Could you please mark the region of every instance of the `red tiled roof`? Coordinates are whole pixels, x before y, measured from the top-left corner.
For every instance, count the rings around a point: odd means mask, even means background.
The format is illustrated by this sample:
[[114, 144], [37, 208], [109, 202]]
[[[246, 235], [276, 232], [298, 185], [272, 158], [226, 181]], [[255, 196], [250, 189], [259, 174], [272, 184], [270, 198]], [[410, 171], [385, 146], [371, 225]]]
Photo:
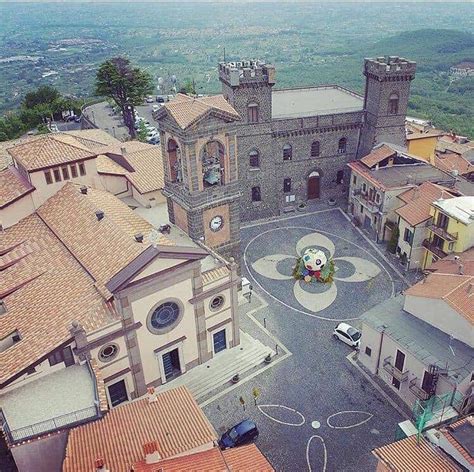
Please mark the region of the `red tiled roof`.
[[388, 470], [395, 472], [460, 472], [461, 468], [456, 465], [451, 459], [438, 448], [434, 446], [422, 437], [418, 443], [416, 435], [409, 437], [375, 449], [372, 452], [383, 464]]
[[[434, 272], [445, 274], [459, 274], [460, 265], [462, 265], [464, 275], [470, 275], [474, 276], [474, 247], [460, 253], [454, 253], [450, 254], [442, 259], [432, 263], [428, 270]], [[459, 258], [455, 261], [455, 257]]]
[[34, 187], [24, 178], [19, 173], [15, 167], [12, 166], [1, 171], [0, 172], [0, 209], [5, 207], [34, 190]]
[[454, 423], [446, 427], [441, 429], [441, 431], [445, 437], [450, 443], [463, 457], [471, 466], [474, 466], [474, 458], [470, 454], [456, 439], [451, 433], [455, 431], [460, 427], [467, 428], [470, 430], [471, 439], [474, 438], [474, 417], [470, 416]]
[[384, 160], [396, 154], [396, 151], [384, 144], [377, 148], [372, 150], [369, 154], [360, 159], [361, 162], [370, 168]]
[[396, 212], [399, 216], [408, 222], [411, 226], [415, 226], [429, 219], [430, 217], [430, 209], [433, 202], [441, 198], [445, 199], [454, 197], [447, 188], [428, 182], [424, 182], [420, 186], [410, 189], [398, 196], [402, 200], [407, 204], [397, 209]]
[[435, 155], [434, 162], [435, 166], [442, 170], [446, 172], [451, 172], [454, 170], [458, 171], [460, 175], [466, 175], [464, 174], [474, 173], [474, 165], [460, 155], [456, 153], [450, 152], [445, 153], [436, 153]]
[[95, 459], [103, 458], [106, 468], [112, 472], [129, 472], [131, 464], [143, 463], [144, 445], [156, 440], [159, 455], [165, 460], [181, 455], [196, 448], [212, 447], [212, 443], [217, 439], [216, 433], [187, 388], [183, 386], [157, 394], [156, 401], [151, 402], [146, 398], [122, 405], [113, 409], [101, 419], [70, 430], [62, 471], [67, 472], [79, 472], [93, 470]]

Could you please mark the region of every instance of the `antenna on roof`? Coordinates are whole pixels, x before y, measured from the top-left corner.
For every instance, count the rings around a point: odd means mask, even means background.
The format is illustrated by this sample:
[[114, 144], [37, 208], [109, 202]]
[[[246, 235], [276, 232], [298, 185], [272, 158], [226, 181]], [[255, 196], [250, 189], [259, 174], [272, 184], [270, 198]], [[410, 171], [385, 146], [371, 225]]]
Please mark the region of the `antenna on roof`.
[[226, 61], [226, 56], [225, 47], [223, 48], [224, 56], [224, 64]]

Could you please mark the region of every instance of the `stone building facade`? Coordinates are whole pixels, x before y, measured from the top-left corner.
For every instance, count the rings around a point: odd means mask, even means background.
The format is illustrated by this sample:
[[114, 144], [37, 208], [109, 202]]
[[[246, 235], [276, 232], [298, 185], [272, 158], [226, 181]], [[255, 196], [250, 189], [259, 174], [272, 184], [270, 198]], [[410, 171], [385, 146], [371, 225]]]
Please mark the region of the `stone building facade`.
[[[297, 205], [315, 199], [327, 199], [345, 195], [349, 185], [349, 168], [346, 164], [368, 153], [374, 145], [385, 141], [397, 144], [405, 144], [405, 121], [411, 80], [415, 77], [416, 63], [393, 56], [364, 60], [366, 84], [364, 97], [337, 85], [273, 90], [276, 80], [274, 66], [257, 61], [219, 63], [219, 78], [222, 84], [222, 95], [200, 98], [193, 98], [181, 95], [161, 108], [155, 117], [159, 123], [165, 172], [165, 188], [171, 220], [196, 239], [204, 239], [207, 244], [225, 255], [239, 256], [239, 222], [276, 216], [285, 211], [293, 211]], [[207, 148], [219, 142], [208, 167]], [[220, 162], [220, 175], [213, 174], [211, 167]], [[176, 158], [176, 147], [180, 155]]]

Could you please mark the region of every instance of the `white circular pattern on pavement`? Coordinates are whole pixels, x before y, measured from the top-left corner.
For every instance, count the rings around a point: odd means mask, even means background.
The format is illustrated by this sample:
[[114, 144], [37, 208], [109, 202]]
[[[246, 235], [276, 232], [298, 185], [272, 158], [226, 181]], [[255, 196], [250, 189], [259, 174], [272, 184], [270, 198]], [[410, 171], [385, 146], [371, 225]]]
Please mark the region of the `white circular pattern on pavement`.
[[[373, 414], [367, 412], [350, 410], [352, 411], [343, 411], [335, 413], [331, 415], [327, 418], [327, 423], [330, 428], [337, 429], [350, 429], [361, 425], [369, 421], [373, 416]], [[336, 426], [331, 423], [331, 419], [340, 415], [344, 415], [347, 414], [354, 414], [365, 417], [364, 419], [356, 423], [345, 426]]]
[[[305, 417], [298, 411], [292, 408], [282, 405], [273, 405], [267, 404], [269, 405], [257, 405], [258, 410], [264, 415], [270, 419], [280, 424], [291, 426], [302, 426], [305, 422]], [[264, 409], [279, 408], [294, 413], [300, 417], [300, 421], [297, 423], [292, 423], [283, 421], [276, 418], [264, 411]]]
[[321, 425], [322, 424], [318, 421], [313, 421], [311, 424], [312, 428], [317, 429], [319, 429]]

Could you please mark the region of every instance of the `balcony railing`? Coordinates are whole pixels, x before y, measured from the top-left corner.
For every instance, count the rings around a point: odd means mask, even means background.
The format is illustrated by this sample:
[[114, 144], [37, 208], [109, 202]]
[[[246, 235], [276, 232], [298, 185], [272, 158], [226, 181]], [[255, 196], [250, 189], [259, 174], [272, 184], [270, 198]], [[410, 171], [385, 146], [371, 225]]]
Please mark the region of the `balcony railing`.
[[430, 394], [425, 391], [417, 385], [417, 380], [419, 380], [415, 377], [414, 379], [410, 381], [409, 386], [410, 391], [419, 399], [424, 401], [430, 398]]
[[371, 212], [376, 212], [380, 211], [382, 204], [369, 199], [367, 194], [362, 192], [358, 192], [356, 190], [353, 194], [356, 198], [358, 202], [368, 209]]
[[430, 230], [435, 234], [447, 241], [450, 242], [456, 241], [458, 238], [458, 233], [450, 233], [448, 232], [443, 228], [434, 224], [432, 224], [428, 226], [429, 231]]
[[383, 367], [391, 376], [395, 378], [401, 382], [403, 382], [407, 380], [409, 371], [408, 370], [404, 372], [401, 371], [392, 364], [392, 357], [390, 356], [386, 358], [385, 358], [383, 363]]
[[21, 441], [44, 434], [45, 433], [80, 424], [86, 421], [89, 421], [99, 416], [100, 414], [96, 405], [63, 415], [44, 421], [20, 428], [11, 431], [6, 423], [2, 426], [10, 443]]
[[439, 258], [443, 258], [447, 256], [447, 253], [437, 246], [431, 241], [427, 239], [425, 239], [422, 244], [423, 246], [424, 247], [434, 254]]

